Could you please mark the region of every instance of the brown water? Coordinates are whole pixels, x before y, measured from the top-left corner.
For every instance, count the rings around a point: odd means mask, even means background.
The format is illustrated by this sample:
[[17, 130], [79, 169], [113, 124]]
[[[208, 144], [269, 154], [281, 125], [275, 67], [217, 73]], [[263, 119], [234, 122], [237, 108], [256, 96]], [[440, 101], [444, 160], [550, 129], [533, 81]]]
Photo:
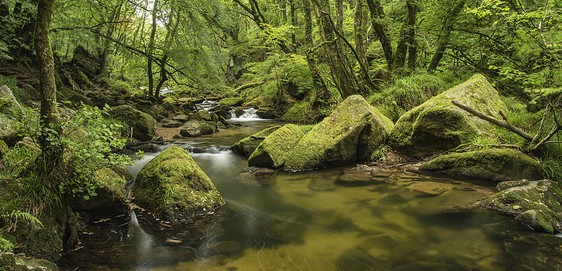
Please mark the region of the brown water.
[[[179, 144], [191, 152], [194, 159], [211, 178], [228, 204], [214, 215], [179, 229], [170, 229], [157, 223], [144, 213], [135, 213], [129, 218], [118, 218], [88, 226], [89, 235], [82, 236], [84, 248], [66, 256], [61, 264], [64, 270], [338, 270], [554, 270], [560, 267], [547, 259], [559, 255], [560, 247], [543, 250], [526, 248], [520, 236], [533, 239], [540, 238], [556, 243], [558, 238], [548, 235], [530, 233], [511, 223], [511, 219], [483, 210], [466, 211], [477, 200], [494, 192], [487, 182], [430, 177], [399, 171], [379, 170], [371, 172], [345, 167], [298, 174], [276, 173], [272, 175], [241, 173], [247, 166], [246, 160], [233, 154], [225, 147], [250, 134], [275, 123], [249, 122], [239, 127]], [[356, 182], [342, 184], [344, 180]], [[147, 160], [154, 156], [147, 155]]]

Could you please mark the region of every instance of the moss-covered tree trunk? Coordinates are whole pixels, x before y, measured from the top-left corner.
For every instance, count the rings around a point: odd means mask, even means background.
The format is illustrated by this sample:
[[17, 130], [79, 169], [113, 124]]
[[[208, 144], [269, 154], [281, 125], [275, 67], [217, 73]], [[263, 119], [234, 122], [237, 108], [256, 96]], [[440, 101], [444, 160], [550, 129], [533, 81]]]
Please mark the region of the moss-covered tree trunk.
[[37, 19], [35, 31], [35, 47], [39, 63], [40, 74], [41, 112], [42, 133], [40, 137], [40, 142], [42, 153], [40, 157], [38, 167], [47, 173], [57, 168], [61, 161], [63, 149], [61, 143], [58, 139], [61, 132], [61, 127], [56, 100], [56, 95], [55, 72], [54, 61], [49, 38], [49, 30], [53, 8], [54, 0], [38, 0]]
[[432, 72], [436, 69], [444, 54], [444, 53], [448, 46], [451, 33], [453, 29], [456, 19], [464, 6], [467, 0], [459, 0], [452, 8], [448, 13], [448, 16], [445, 16], [442, 29], [440, 34], [438, 38], [438, 47], [428, 67], [428, 71]]
[[382, 5], [379, 0], [367, 0], [367, 4], [370, 12], [372, 26], [375, 32], [377, 37], [381, 43], [389, 71], [393, 68], [393, 60], [392, 41], [389, 35], [386, 24], [381, 23], [385, 16]]

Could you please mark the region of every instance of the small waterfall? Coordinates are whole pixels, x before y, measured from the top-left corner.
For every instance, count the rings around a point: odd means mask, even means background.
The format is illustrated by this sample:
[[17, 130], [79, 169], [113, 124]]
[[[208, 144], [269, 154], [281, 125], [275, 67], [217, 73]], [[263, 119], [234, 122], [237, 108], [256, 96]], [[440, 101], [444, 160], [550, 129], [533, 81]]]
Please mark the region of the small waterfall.
[[204, 101], [200, 103], [195, 105], [196, 109], [198, 110], [202, 110], [209, 111], [213, 108], [219, 103], [216, 101], [204, 100], [206, 101]]
[[258, 110], [253, 108], [249, 108], [247, 109], [243, 109], [244, 113], [240, 116], [236, 116], [235, 111], [236, 110], [231, 111], [231, 116], [233, 117], [229, 120], [236, 121], [248, 121], [265, 120], [263, 119], [262, 119], [256, 114]]
[[144, 255], [151, 251], [154, 246], [154, 238], [150, 235], [145, 232], [140, 225], [137, 217], [135, 211], [131, 211], [129, 224], [128, 237], [134, 246], [137, 251], [138, 255]]

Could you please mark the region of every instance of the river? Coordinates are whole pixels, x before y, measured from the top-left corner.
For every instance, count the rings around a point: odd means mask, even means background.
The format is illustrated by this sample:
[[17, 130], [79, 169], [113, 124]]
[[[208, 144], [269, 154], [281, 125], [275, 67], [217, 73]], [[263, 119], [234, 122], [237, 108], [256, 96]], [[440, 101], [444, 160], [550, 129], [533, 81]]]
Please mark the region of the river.
[[[137, 210], [128, 217], [119, 217], [86, 225], [82, 237], [82, 248], [65, 256], [60, 264], [62, 270], [348, 270], [540, 270], [549, 264], [542, 254], [525, 254], [509, 246], [512, 236], [500, 234], [504, 232], [517, 232], [529, 237], [543, 236], [547, 238], [555, 237], [531, 233], [512, 223], [511, 219], [483, 210], [467, 211], [466, 207], [477, 199], [495, 192], [493, 187], [484, 181], [441, 178], [420, 175], [399, 170], [383, 170], [367, 174], [360, 170], [352, 170], [352, 166], [295, 174], [281, 173], [257, 175], [245, 171], [247, 160], [232, 153], [227, 147], [240, 139], [277, 123], [270, 122], [241, 122], [242, 126], [227, 129], [213, 135], [178, 142], [161, 148], [178, 145], [188, 150], [196, 162], [214, 182], [227, 204], [213, 215], [181, 228], [169, 228], [155, 221], [145, 212]], [[142, 166], [157, 154], [146, 154], [144, 159], [130, 169], [135, 176]], [[344, 185], [342, 180], [355, 181]]]

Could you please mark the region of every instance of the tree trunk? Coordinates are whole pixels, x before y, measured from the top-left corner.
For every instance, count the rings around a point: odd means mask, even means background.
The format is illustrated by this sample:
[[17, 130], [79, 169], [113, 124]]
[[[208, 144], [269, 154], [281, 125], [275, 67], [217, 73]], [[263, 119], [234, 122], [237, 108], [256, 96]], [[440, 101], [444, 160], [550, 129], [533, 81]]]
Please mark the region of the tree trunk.
[[319, 22], [319, 26], [321, 26], [321, 35], [324, 41], [324, 51], [337, 87], [340, 91], [343, 99], [355, 93], [357, 93], [358, 89], [351, 67], [348, 67], [349, 62], [347, 58], [340, 49], [337, 44], [334, 31], [335, 31], [331, 18], [329, 0], [320, 0], [320, 2], [313, 0], [318, 10], [317, 14]]
[[367, 65], [366, 56], [365, 37], [364, 36], [365, 30], [363, 16], [363, 0], [356, 0], [355, 4], [354, 21], [354, 30], [355, 34], [354, 36], [357, 54], [359, 58], [356, 60], [364, 65]]
[[153, 67], [153, 61], [152, 56], [154, 52], [155, 43], [155, 39], [157, 26], [157, 21], [156, 16], [157, 14], [158, 0], [155, 0], [153, 5], [152, 16], [152, 26], [149, 43], [148, 46], [148, 54], [149, 56], [147, 65], [148, 81], [149, 81], [148, 94], [149, 96], [153, 96], [154, 92], [154, 88]]
[[410, 27], [409, 32], [408, 39], [407, 41], [409, 45], [408, 52], [408, 65], [411, 70], [415, 70], [416, 66], [417, 56], [417, 43], [415, 38], [416, 34], [417, 15], [419, 8], [415, 2], [410, 1], [407, 3], [408, 11], [408, 19], [410, 23]]
[[417, 6], [410, 0], [406, 2], [406, 5], [408, 12], [400, 34], [400, 39], [397, 46], [395, 55], [394, 66], [397, 68], [403, 68], [405, 64], [406, 60], [406, 55], [411, 49], [414, 45], [415, 39], [415, 29], [417, 10]]
[[313, 85], [313, 98], [311, 95], [310, 100], [312, 101], [313, 105], [318, 103], [320, 101], [326, 101], [329, 97], [328, 90], [316, 66], [316, 62], [314, 56], [313, 47], [314, 47], [312, 35], [313, 23], [312, 21], [311, 8], [309, 0], [302, 0], [303, 14], [304, 12], [305, 31], [304, 44], [306, 49], [306, 53], [307, 63], [312, 75]]
[[388, 33], [386, 25], [381, 22], [385, 16], [382, 5], [379, 0], [367, 0], [367, 4], [370, 11], [371, 16], [372, 26], [381, 44], [384, 53], [388, 68], [390, 71], [393, 67], [393, 60], [392, 44], [391, 39]]
[[428, 69], [429, 73], [435, 71], [444, 54], [444, 53], [448, 46], [450, 37], [455, 21], [466, 2], [466, 0], [459, 0], [453, 7], [444, 20], [441, 32], [438, 39], [438, 47], [429, 65]]
[[58, 167], [62, 161], [63, 148], [61, 142], [55, 141], [59, 139], [62, 130], [60, 122], [56, 100], [56, 86], [54, 73], [55, 73], [54, 61], [49, 38], [49, 31], [54, 0], [39, 0], [37, 12], [37, 19], [35, 27], [35, 48], [39, 64], [40, 74], [41, 109], [40, 116], [42, 127], [42, 133], [39, 139], [42, 152], [38, 162], [39, 169], [48, 174]]

